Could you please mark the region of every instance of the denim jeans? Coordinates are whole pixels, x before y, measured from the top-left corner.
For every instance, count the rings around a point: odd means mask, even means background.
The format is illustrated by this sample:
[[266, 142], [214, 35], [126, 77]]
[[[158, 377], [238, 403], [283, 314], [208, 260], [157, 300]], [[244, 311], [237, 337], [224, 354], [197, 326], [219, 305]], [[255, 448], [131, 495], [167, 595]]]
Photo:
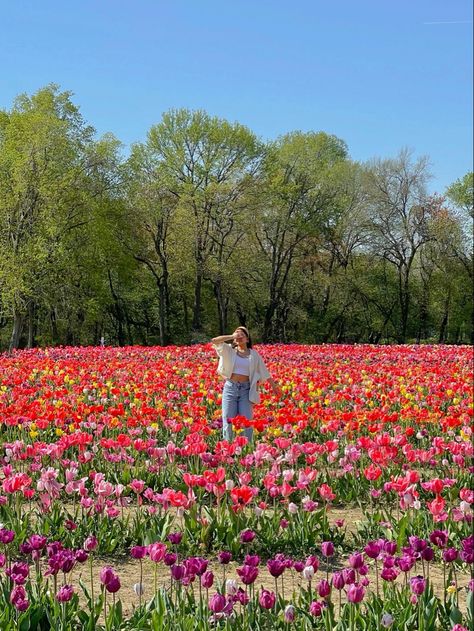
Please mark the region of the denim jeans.
[[[238, 415], [244, 416], [251, 421], [253, 414], [253, 405], [249, 400], [250, 382], [235, 382], [231, 380], [226, 380], [223, 391], [222, 398], [222, 407], [223, 435], [224, 439], [230, 441], [234, 438], [234, 434], [231, 423], [229, 423], [229, 419], [232, 419]], [[253, 437], [253, 428], [244, 428], [243, 434], [251, 441]]]

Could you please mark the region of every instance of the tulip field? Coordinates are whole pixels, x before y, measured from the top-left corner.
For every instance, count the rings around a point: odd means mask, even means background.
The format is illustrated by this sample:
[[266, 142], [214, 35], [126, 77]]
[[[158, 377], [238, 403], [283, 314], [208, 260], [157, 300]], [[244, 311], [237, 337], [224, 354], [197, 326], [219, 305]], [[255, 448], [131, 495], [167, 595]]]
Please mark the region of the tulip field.
[[[253, 421], [237, 417], [233, 421], [236, 438], [231, 444], [221, 439], [221, 381], [216, 372], [218, 357], [210, 344], [185, 347], [61, 348], [24, 350], [0, 356], [0, 630], [114, 631], [303, 630], [472, 630], [474, 622], [473, 449], [472, 348], [448, 346], [280, 345], [257, 347], [283, 394], [278, 397], [263, 385]], [[250, 445], [239, 430], [251, 423], [255, 439]]]

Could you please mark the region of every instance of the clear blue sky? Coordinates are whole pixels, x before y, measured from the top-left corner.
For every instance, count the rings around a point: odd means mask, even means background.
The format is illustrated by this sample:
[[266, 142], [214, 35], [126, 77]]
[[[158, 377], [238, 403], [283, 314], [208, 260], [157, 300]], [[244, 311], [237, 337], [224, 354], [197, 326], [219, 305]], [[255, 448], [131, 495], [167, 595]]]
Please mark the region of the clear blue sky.
[[404, 145], [431, 157], [434, 178], [429, 189], [438, 192], [472, 168], [472, 10], [470, 0], [214, 0], [11, 0], [3, 3], [0, 18], [0, 108], [9, 108], [16, 94], [33, 92], [51, 81], [72, 92], [87, 121], [101, 133], [112, 131], [125, 145], [145, 138], [147, 131], [169, 107], [202, 108], [215, 115], [245, 124], [267, 140], [291, 130], [323, 130], [347, 141], [352, 158], [359, 160], [396, 155]]

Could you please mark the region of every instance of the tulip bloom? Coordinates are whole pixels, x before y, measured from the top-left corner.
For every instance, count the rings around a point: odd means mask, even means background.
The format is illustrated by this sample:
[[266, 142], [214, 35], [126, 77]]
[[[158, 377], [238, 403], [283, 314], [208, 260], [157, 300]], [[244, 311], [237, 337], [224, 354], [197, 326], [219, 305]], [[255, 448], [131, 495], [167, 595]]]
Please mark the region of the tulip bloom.
[[262, 588], [259, 598], [259, 603], [262, 608], [267, 609], [272, 609], [275, 605], [276, 601], [276, 597], [275, 593], [268, 590]]
[[426, 581], [422, 576], [418, 575], [419, 576], [413, 577], [410, 580], [410, 588], [413, 594], [417, 596], [419, 596], [425, 591], [426, 585]]
[[347, 598], [349, 602], [354, 604], [359, 603], [363, 600], [365, 593], [364, 589], [361, 585], [351, 584], [347, 592]]

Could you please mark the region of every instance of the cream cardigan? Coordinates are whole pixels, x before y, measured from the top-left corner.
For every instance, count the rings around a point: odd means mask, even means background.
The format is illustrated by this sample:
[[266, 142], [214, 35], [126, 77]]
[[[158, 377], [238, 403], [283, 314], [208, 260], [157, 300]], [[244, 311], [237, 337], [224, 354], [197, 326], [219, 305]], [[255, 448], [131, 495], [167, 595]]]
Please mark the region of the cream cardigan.
[[[267, 380], [270, 376], [269, 372], [259, 353], [253, 349], [250, 349], [249, 362], [249, 377], [250, 385], [249, 400], [253, 403], [260, 403], [260, 396], [258, 392], [258, 382]], [[237, 354], [236, 350], [226, 343], [222, 343], [214, 345], [219, 358], [219, 362], [217, 372], [222, 376], [228, 379], [232, 376], [235, 360]]]

